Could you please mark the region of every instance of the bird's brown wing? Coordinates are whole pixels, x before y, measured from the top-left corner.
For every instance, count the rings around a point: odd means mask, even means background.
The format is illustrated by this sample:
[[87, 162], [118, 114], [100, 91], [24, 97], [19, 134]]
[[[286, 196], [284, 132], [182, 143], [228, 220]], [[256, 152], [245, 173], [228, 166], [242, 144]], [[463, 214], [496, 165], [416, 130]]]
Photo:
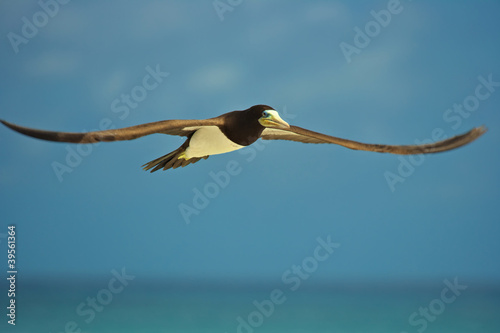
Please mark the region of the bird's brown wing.
[[42, 130], [19, 126], [2, 120], [0, 120], [4, 125], [16, 131], [25, 135], [44, 140], [60, 142], [81, 143], [112, 142], [113, 141], [132, 140], [144, 136], [157, 133], [182, 136], [188, 136], [201, 127], [206, 126], [215, 126], [220, 124], [220, 120], [216, 118], [201, 120], [168, 120], [149, 123], [124, 128], [80, 133], [70, 132], [62, 132]]
[[337, 144], [352, 149], [405, 155], [414, 154], [424, 154], [441, 152], [457, 148], [474, 141], [488, 130], [483, 126], [475, 128], [466, 133], [434, 143], [419, 145], [396, 145], [368, 144], [327, 135], [319, 133], [295, 126], [290, 126], [290, 129], [275, 129], [265, 128], [260, 138], [267, 140], [288, 140], [307, 143], [322, 143]]

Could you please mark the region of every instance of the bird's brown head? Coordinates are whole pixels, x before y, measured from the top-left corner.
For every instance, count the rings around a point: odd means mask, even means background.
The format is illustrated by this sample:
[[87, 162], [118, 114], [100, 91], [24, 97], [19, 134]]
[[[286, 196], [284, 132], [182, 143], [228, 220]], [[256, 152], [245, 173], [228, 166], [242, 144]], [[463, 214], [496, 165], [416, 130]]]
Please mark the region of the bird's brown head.
[[246, 111], [251, 114], [253, 118], [257, 119], [260, 124], [264, 127], [272, 128], [285, 129], [290, 127], [288, 123], [287, 123], [279, 116], [278, 112], [271, 107], [266, 105], [254, 105]]

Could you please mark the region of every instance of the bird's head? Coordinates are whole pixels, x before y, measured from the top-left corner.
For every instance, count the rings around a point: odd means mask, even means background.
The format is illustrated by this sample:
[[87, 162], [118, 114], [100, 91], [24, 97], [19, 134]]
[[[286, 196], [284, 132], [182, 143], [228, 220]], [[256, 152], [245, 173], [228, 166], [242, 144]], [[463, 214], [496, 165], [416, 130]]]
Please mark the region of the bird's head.
[[281, 129], [285, 129], [291, 126], [281, 118], [278, 112], [271, 107], [266, 105], [257, 105], [250, 108], [251, 112], [255, 114], [258, 118], [258, 122], [264, 127]]

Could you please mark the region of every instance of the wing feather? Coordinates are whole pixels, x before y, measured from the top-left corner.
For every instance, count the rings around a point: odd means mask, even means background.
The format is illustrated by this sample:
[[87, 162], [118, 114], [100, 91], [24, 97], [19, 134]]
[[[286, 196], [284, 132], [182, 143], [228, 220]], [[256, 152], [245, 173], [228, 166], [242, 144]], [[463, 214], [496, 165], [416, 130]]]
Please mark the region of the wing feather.
[[201, 120], [168, 120], [149, 123], [124, 128], [80, 133], [72, 132], [63, 132], [40, 130], [21, 126], [0, 120], [3, 124], [13, 130], [28, 136], [44, 140], [60, 142], [81, 143], [111, 142], [113, 141], [132, 140], [144, 136], [157, 133], [182, 136], [188, 136], [198, 129], [203, 126], [211, 126], [220, 124], [220, 120], [216, 118]]
[[340, 138], [312, 131], [296, 126], [290, 126], [290, 129], [275, 129], [265, 128], [261, 136], [263, 140], [287, 140], [306, 143], [319, 143], [337, 144], [355, 150], [359, 150], [406, 155], [409, 154], [419, 154], [436, 153], [454, 149], [469, 143], [475, 140], [488, 130], [483, 126], [475, 128], [466, 133], [434, 143], [419, 145], [397, 145], [369, 144]]

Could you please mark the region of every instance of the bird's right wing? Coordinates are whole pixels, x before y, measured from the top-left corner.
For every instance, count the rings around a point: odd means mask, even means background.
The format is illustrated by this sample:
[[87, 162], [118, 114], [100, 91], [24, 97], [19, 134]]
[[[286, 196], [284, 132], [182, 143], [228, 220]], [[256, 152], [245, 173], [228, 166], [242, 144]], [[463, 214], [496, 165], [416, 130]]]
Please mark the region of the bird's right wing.
[[76, 143], [86, 143], [107, 142], [127, 140], [132, 140], [144, 136], [157, 133], [182, 136], [188, 136], [201, 127], [206, 126], [217, 126], [220, 122], [219, 118], [213, 118], [202, 120], [168, 120], [149, 123], [123, 128], [80, 133], [72, 132], [62, 132], [41, 130], [21, 126], [0, 120], [3, 124], [13, 130], [28, 136], [49, 141]]
[[399, 145], [369, 144], [345, 139], [324, 134], [312, 131], [296, 126], [290, 126], [290, 128], [285, 129], [265, 128], [261, 136], [263, 140], [287, 140], [308, 143], [327, 143], [340, 145], [355, 150], [373, 151], [374, 152], [398, 154], [424, 154], [441, 152], [457, 148], [473, 141], [486, 132], [486, 128], [483, 126], [475, 128], [463, 134], [434, 143], [418, 145]]

